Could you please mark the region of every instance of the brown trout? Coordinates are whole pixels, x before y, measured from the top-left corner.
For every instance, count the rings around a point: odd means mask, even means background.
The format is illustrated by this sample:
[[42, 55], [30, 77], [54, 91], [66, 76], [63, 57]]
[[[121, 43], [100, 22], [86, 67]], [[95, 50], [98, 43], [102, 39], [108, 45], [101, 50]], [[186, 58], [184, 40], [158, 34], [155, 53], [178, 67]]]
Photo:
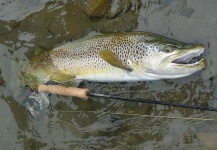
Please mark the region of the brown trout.
[[205, 59], [199, 56], [204, 52], [204, 46], [201, 44], [193, 44], [181, 42], [153, 33], [139, 32], [127, 32], [125, 33], [114, 33], [97, 35], [79, 40], [67, 43], [57, 47], [50, 51], [44, 52], [32, 58], [23, 73], [24, 85], [35, 85], [44, 83], [50, 80], [60, 83], [72, 80], [112, 81], [133, 81], [154, 80], [185, 77], [205, 68], [206, 64]]

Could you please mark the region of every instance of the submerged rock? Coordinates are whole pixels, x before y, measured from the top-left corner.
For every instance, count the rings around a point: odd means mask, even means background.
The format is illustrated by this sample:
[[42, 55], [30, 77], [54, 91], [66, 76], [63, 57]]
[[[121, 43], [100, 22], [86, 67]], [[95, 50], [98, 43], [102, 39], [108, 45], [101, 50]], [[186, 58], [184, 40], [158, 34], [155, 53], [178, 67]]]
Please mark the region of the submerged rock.
[[87, 14], [91, 17], [101, 17], [105, 16], [111, 7], [112, 0], [88, 0], [86, 4], [85, 10]]
[[126, 12], [127, 12], [130, 8], [132, 12], [136, 11], [139, 7], [141, 5], [141, 1], [139, 0], [131, 1], [133, 0], [123, 0], [125, 1], [117, 0], [88, 0], [85, 6], [85, 12], [86, 12], [88, 16], [92, 17], [96, 17], [98, 18], [103, 17], [105, 16], [109, 18], [113, 18], [119, 14], [122, 13], [122, 14]]

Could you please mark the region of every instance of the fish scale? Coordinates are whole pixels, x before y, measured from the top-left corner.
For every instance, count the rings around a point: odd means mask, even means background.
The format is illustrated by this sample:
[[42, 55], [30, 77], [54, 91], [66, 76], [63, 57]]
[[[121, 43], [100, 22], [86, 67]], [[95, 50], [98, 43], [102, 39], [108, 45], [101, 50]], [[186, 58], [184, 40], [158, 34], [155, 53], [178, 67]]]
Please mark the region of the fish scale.
[[192, 74], [205, 68], [206, 64], [205, 60], [203, 58], [195, 63], [189, 63], [192, 58], [200, 55], [204, 52], [204, 48], [202, 44], [193, 44], [181, 42], [153, 33], [139, 32], [128, 32], [124, 33], [113, 33], [97, 35], [90, 37], [86, 37], [82, 39], [61, 45], [50, 51], [46, 52], [34, 57], [30, 60], [29, 64], [23, 72], [24, 75], [25, 85], [43, 83], [52, 80], [58, 82], [65, 82], [71, 80], [81, 79], [81, 80], [106, 81], [132, 81], [153, 80], [184, 77]]

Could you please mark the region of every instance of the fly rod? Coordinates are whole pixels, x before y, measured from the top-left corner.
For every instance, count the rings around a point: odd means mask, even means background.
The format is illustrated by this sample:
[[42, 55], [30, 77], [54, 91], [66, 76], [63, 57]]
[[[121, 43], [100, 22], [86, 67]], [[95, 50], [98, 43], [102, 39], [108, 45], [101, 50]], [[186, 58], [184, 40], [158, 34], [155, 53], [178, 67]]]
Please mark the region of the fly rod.
[[46, 85], [42, 84], [42, 85], [35, 86], [34, 89], [38, 90], [38, 92], [46, 92], [60, 95], [77, 97], [85, 99], [87, 99], [90, 97], [107, 98], [117, 100], [127, 101], [154, 104], [168, 106], [179, 107], [183, 108], [194, 109], [210, 111], [217, 111], [217, 108], [211, 107], [206, 107], [195, 105], [191, 105], [183, 104], [172, 102], [165, 102], [157, 100], [139, 99], [130, 99], [117, 96], [101, 94], [88, 91], [90, 90], [86, 88], [85, 88], [67, 87], [56, 85]]

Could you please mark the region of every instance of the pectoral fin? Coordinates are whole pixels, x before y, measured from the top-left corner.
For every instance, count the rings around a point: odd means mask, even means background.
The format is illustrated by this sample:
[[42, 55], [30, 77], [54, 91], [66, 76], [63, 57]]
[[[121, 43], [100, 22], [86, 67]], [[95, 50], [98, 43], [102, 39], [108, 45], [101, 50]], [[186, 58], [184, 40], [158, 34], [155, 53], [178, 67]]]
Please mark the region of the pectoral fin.
[[150, 69], [146, 69], [148, 68], [143, 64], [141, 64], [137, 62], [131, 61], [133, 68], [134, 71], [140, 76], [145, 76], [150, 79], [155, 79], [157, 78], [153, 78], [153, 77], [150, 73], [154, 72]]
[[140, 75], [143, 75], [144, 73], [143, 68], [137, 63], [133, 61], [131, 61], [132, 64], [135, 72]]
[[49, 79], [51, 80], [59, 83], [69, 81], [75, 78], [76, 76], [73, 74], [68, 74], [63, 71], [59, 70], [59, 71], [52, 73], [52, 74]]
[[108, 63], [113, 66], [123, 69], [128, 71], [132, 71], [132, 69], [128, 67], [119, 60], [110, 50], [101, 50], [99, 53], [99, 54], [101, 57], [103, 59]]

